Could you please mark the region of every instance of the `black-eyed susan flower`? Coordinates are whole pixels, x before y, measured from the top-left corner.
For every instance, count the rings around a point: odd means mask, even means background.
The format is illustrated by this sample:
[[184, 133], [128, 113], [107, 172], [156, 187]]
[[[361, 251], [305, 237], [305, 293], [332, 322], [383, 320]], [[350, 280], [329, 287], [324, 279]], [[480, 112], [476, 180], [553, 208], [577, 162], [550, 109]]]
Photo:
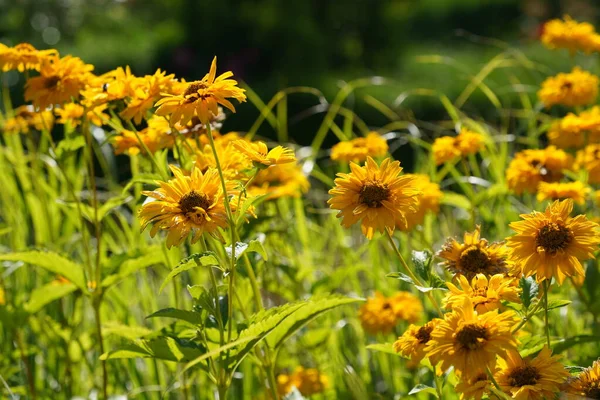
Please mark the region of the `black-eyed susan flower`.
[[489, 394], [490, 388], [492, 384], [485, 370], [481, 370], [469, 377], [462, 377], [455, 387], [456, 392], [460, 394], [460, 400], [481, 400], [485, 394]]
[[579, 181], [563, 183], [551, 183], [541, 182], [538, 187], [537, 199], [540, 203], [545, 200], [556, 200], [571, 199], [578, 204], [584, 204], [591, 190], [587, 185]]
[[291, 197], [298, 198], [310, 188], [310, 184], [307, 178], [302, 171], [301, 166], [295, 163], [285, 163], [287, 164], [274, 165], [259, 171], [248, 188], [248, 192], [250, 196], [265, 195], [268, 200], [285, 197]]
[[426, 347], [427, 357], [439, 357], [441, 367], [439, 373], [453, 365], [460, 375], [466, 378], [471, 377], [488, 368], [493, 369], [498, 355], [502, 355], [507, 351], [516, 348], [517, 342], [511, 332], [512, 327], [516, 321], [513, 311], [506, 311], [500, 314], [496, 311], [479, 314], [474, 309], [473, 304], [469, 298], [465, 298], [462, 307], [457, 307], [450, 313], [444, 314], [444, 320], [440, 322], [431, 335], [431, 339]]
[[0, 70], [4, 71], [17, 70], [20, 72], [24, 72], [26, 70], [39, 70], [44, 61], [58, 56], [58, 52], [54, 49], [44, 50], [37, 50], [35, 47], [28, 43], [20, 43], [13, 47], [9, 47], [0, 43]]
[[[394, 342], [393, 347], [394, 351], [416, 363], [420, 362], [425, 356], [425, 349], [431, 338], [431, 334], [435, 329], [440, 320], [438, 319], [434, 319], [422, 326], [419, 326], [411, 324], [402, 336], [401, 336]], [[433, 360], [431, 364], [436, 364]]]
[[417, 197], [418, 203], [415, 212], [406, 214], [406, 225], [400, 225], [396, 227], [403, 231], [410, 231], [416, 226], [423, 223], [426, 214], [429, 213], [437, 214], [439, 211], [440, 203], [443, 193], [437, 183], [431, 182], [430, 178], [426, 175], [420, 174], [406, 174], [406, 176], [411, 176], [415, 178], [414, 181], [417, 189], [420, 193]]
[[0, 130], [4, 133], [11, 134], [15, 134], [19, 133], [24, 134], [28, 133], [32, 130], [41, 131], [45, 130], [49, 131], [52, 129], [54, 122], [54, 116], [52, 112], [48, 110], [40, 111], [35, 111], [34, 107], [30, 105], [23, 105], [25, 106], [20, 106], [13, 110], [13, 116], [0, 121]]
[[282, 146], [277, 146], [269, 151], [265, 143], [260, 141], [252, 142], [245, 140], [237, 140], [232, 143], [234, 148], [245, 156], [256, 165], [268, 166], [280, 164], [290, 163], [296, 161], [296, 160], [293, 150]]
[[350, 163], [351, 174], [339, 173], [335, 183], [335, 187], [328, 192], [333, 196], [328, 202], [332, 209], [340, 210], [337, 216], [342, 218], [342, 226], [347, 228], [360, 221], [362, 232], [370, 240], [376, 231], [382, 232], [386, 229], [394, 230], [397, 225], [406, 225], [406, 214], [414, 211], [418, 203], [417, 196], [420, 193], [416, 186], [414, 177], [404, 175], [400, 175], [402, 170], [398, 161], [393, 161], [389, 158], [385, 159], [380, 166], [369, 156], [366, 163], [363, 167], [354, 163]]
[[[227, 227], [227, 216], [224, 201], [224, 195], [217, 169], [209, 168], [204, 174], [197, 168], [193, 168], [189, 176], [184, 174], [182, 170], [173, 165], [169, 166], [175, 177], [167, 182], [157, 182], [161, 187], [153, 191], [145, 191], [143, 194], [156, 200], [144, 204], [139, 214], [143, 231], [149, 225], [153, 225], [149, 235], [153, 237], [161, 230], [167, 231], [167, 247], [178, 245], [193, 231], [192, 243], [197, 242], [205, 232], [220, 239], [218, 229]], [[236, 182], [226, 181], [228, 195], [235, 195], [239, 193], [235, 188]], [[235, 208], [236, 202], [232, 202], [231, 207]]]
[[500, 360], [498, 364], [499, 370], [495, 373], [495, 378], [502, 391], [514, 399], [540, 400], [551, 399], [555, 398], [561, 385], [569, 375], [567, 371], [559, 361], [560, 356], [552, 356], [551, 351], [546, 345], [536, 357], [523, 359], [516, 350], [509, 351]]
[[538, 97], [545, 107], [550, 107], [554, 105], [562, 105], [570, 107], [589, 105], [595, 102], [598, 92], [598, 77], [586, 71], [581, 70], [579, 67], [574, 67], [570, 73], [560, 73], [556, 76], [547, 78], [542, 84], [541, 88], [538, 92]]
[[581, 261], [594, 257], [593, 252], [597, 250], [600, 243], [600, 236], [597, 230], [599, 224], [589, 221], [585, 215], [579, 215], [573, 218], [569, 216], [573, 208], [573, 201], [569, 200], [556, 201], [547, 207], [544, 213], [534, 211], [530, 214], [521, 214], [522, 221], [512, 222], [510, 226], [516, 234], [507, 239], [507, 244], [511, 249], [511, 258], [519, 264], [525, 277], [536, 274], [538, 282], [555, 278], [560, 285], [568, 276], [585, 275]]
[[572, 54], [579, 50], [588, 53], [600, 50], [600, 36], [596, 33], [593, 25], [586, 22], [578, 22], [574, 20], [569, 16], [565, 15], [564, 19], [554, 19], [549, 21], [544, 24], [541, 39], [542, 43], [547, 47], [551, 49], [559, 49], [563, 48], [568, 50]]
[[105, 125], [103, 119], [110, 119], [110, 116], [104, 113], [107, 106], [106, 103], [86, 111], [84, 107], [79, 104], [73, 103], [66, 103], [59, 108], [55, 108], [54, 111], [57, 117], [56, 123], [61, 124], [69, 124], [73, 127], [77, 126], [81, 123], [84, 116], [93, 124], [99, 126]]
[[465, 296], [470, 298], [477, 312], [482, 313], [499, 309], [503, 301], [507, 301], [516, 303], [520, 303], [519, 294], [520, 290], [514, 283], [514, 279], [507, 277], [503, 274], [497, 274], [488, 278], [485, 274], [477, 274], [470, 282], [462, 275], [458, 277], [458, 286], [450, 282], [447, 283], [449, 291], [444, 299], [445, 308], [452, 309], [463, 306]]
[[277, 385], [278, 393], [283, 396], [290, 393], [295, 388], [299, 391], [302, 396], [311, 396], [325, 391], [329, 386], [329, 378], [318, 370], [314, 368], [309, 368], [297, 367], [291, 375], [285, 374], [281, 374], [277, 376]]
[[[234, 148], [232, 142], [239, 139], [238, 133], [229, 133], [225, 135], [215, 135], [215, 130], [213, 132], [215, 147], [222, 171], [226, 178], [232, 180], [242, 180], [246, 177], [245, 173], [253, 167], [252, 162], [246, 157]], [[197, 167], [204, 171], [210, 167], [216, 168], [216, 162], [212, 148], [209, 143], [201, 144], [201, 150], [196, 150], [193, 157]], [[191, 146], [195, 148], [196, 143], [194, 139], [188, 139]], [[200, 137], [200, 141], [204, 142], [208, 141], [208, 137], [204, 135]]]
[[551, 144], [563, 149], [575, 149], [580, 148], [587, 144], [600, 143], [600, 107], [595, 106], [587, 110], [583, 111], [579, 114], [569, 113], [561, 119], [553, 123], [547, 134], [549, 140]]
[[139, 78], [135, 78], [130, 87], [130, 92], [127, 97], [125, 103], [125, 107], [119, 114], [124, 120], [133, 120], [136, 124], [140, 124], [142, 120], [147, 117], [147, 113], [154, 105], [162, 93], [169, 93], [176, 82], [173, 74], [168, 75], [159, 69], [152, 75], [148, 75]]
[[385, 156], [388, 150], [388, 146], [387, 141], [375, 132], [369, 132], [366, 137], [361, 137], [339, 143], [333, 146], [331, 150], [331, 159], [335, 161], [356, 162], [364, 162], [369, 156], [376, 158]]
[[162, 116], [171, 115], [171, 123], [180, 123], [184, 126], [192, 117], [196, 116], [205, 124], [209, 122], [213, 116], [218, 115], [218, 105], [220, 104], [235, 113], [235, 108], [228, 98], [233, 98], [243, 103], [246, 99], [245, 90], [237, 87], [237, 81], [228, 78], [233, 76], [232, 72], [228, 71], [216, 77], [216, 56], [212, 62], [209, 73], [204, 76], [202, 80], [190, 82], [183, 93], [176, 95], [164, 94], [164, 97], [155, 104], [158, 108], [156, 114]]
[[36, 108], [43, 109], [53, 105], [60, 105], [79, 98], [80, 92], [93, 77], [91, 72], [94, 68], [92, 65], [86, 64], [78, 57], [67, 56], [60, 58], [50, 58], [43, 61], [40, 70], [40, 75], [27, 80], [25, 92], [24, 96], [26, 101], [31, 101]]
[[362, 326], [365, 331], [372, 334], [391, 332], [400, 320], [414, 322], [419, 318], [423, 311], [423, 306], [419, 299], [415, 296], [407, 292], [400, 292], [391, 297], [386, 297], [379, 292], [376, 292], [374, 297], [368, 298], [365, 304], [362, 305], [358, 315]]
[[591, 367], [585, 369], [574, 378], [569, 380], [566, 392], [572, 394], [578, 395], [588, 399], [600, 399], [600, 361], [596, 360]]
[[129, 130], [120, 130], [112, 139], [112, 143], [115, 150], [115, 154], [123, 154], [136, 155], [141, 153], [145, 154], [146, 148], [153, 154], [158, 151], [167, 148], [171, 148], [174, 144], [175, 137], [171, 132], [171, 128], [168, 122], [162, 117], [153, 117], [148, 120], [148, 126], [144, 129], [135, 133]]
[[455, 137], [447, 136], [443, 136], [435, 139], [432, 145], [432, 153], [434, 161], [437, 165], [439, 165], [455, 159], [461, 156], [461, 151], [458, 147]]
[[491, 276], [497, 274], [503, 274], [508, 271], [506, 261], [508, 254], [508, 249], [501, 244], [497, 243], [490, 244], [486, 239], [482, 239], [480, 233], [480, 228], [478, 225], [473, 233], [465, 232], [462, 244], [453, 238], [449, 238], [437, 255], [444, 260], [441, 264], [454, 273], [463, 275], [469, 280], [474, 278], [478, 274], [483, 274], [487, 276]]
[[576, 169], [585, 169], [588, 173], [588, 182], [594, 184], [600, 183], [600, 144], [590, 144], [583, 149], [577, 152], [576, 161]]
[[455, 139], [456, 141], [456, 145], [462, 156], [466, 156], [471, 154], [475, 154], [483, 149], [485, 141], [483, 135], [479, 133], [470, 130], [466, 128], [462, 128], [460, 132]]
[[540, 182], [558, 182], [563, 176], [563, 171], [573, 169], [573, 160], [572, 156], [564, 151], [553, 146], [549, 146], [544, 149], [530, 149], [518, 152], [510, 163], [506, 171], [506, 175], [508, 187], [517, 194], [521, 194], [525, 192], [536, 192]]

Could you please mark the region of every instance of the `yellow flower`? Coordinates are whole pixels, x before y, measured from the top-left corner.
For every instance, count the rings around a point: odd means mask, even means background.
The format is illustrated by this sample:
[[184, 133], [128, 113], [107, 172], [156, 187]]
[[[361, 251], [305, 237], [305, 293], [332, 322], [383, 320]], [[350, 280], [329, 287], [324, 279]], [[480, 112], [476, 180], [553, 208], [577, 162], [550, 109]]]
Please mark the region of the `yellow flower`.
[[[224, 201], [224, 196], [217, 169], [210, 168], [204, 173], [194, 167], [188, 177], [178, 168], [171, 165], [170, 169], [176, 177], [166, 182], [157, 182], [161, 187], [154, 191], [144, 191], [143, 194], [156, 200], [147, 202], [142, 207], [139, 214], [143, 231], [149, 224], [153, 225], [149, 236], [154, 237], [159, 230], [167, 230], [167, 247], [180, 244], [194, 230], [192, 243], [198, 241], [204, 232], [220, 239], [218, 228], [227, 227], [227, 218]], [[227, 195], [238, 195], [239, 191], [235, 190], [235, 182], [227, 181]], [[230, 204], [235, 210], [235, 201]]]
[[[132, 93], [127, 97], [125, 109], [118, 114], [125, 120], [133, 120], [136, 124], [140, 124], [142, 119], [146, 117], [147, 111], [151, 109], [156, 101], [163, 92], [169, 92], [175, 83], [174, 74], [167, 75], [165, 72], [158, 69], [154, 75], [148, 75], [142, 78], [136, 78], [132, 86]], [[156, 115], [163, 115], [157, 112]]]
[[492, 383], [485, 371], [480, 370], [480, 371], [474, 374], [470, 377], [461, 377], [460, 381], [455, 387], [456, 392], [461, 394], [460, 400], [469, 400], [467, 399], [481, 400], [484, 395], [488, 393]]
[[596, 204], [596, 205], [600, 207], [600, 190], [598, 190], [593, 193], [593, 197]]
[[40, 131], [44, 130], [51, 131], [54, 124], [54, 116], [52, 111], [35, 111], [34, 107], [29, 105], [26, 105], [15, 108], [13, 116], [0, 121], [0, 126], [3, 133], [12, 134], [24, 134], [28, 133], [33, 129]]
[[572, 199], [575, 203], [584, 204], [587, 197], [592, 190], [583, 183], [579, 181], [564, 183], [551, 183], [541, 182], [538, 187], [537, 201], [540, 202], [547, 200]]
[[[394, 342], [393, 347], [394, 351], [416, 363], [420, 362], [425, 356], [425, 349], [431, 338], [431, 334], [435, 329], [437, 325], [441, 320], [439, 319], [434, 319], [422, 326], [418, 326], [411, 324], [401, 337], [400, 337]], [[435, 364], [434, 360], [431, 364]]]
[[152, 154], [158, 151], [167, 148], [171, 148], [174, 144], [174, 138], [170, 132], [170, 128], [167, 121], [166, 126], [160, 121], [165, 119], [161, 117], [153, 117], [148, 122], [148, 127], [138, 132], [139, 139], [133, 131], [127, 130], [122, 130], [114, 137], [112, 142], [117, 155], [126, 153], [130, 155], [136, 155], [141, 153], [145, 154], [144, 146], [139, 141], [140, 139]]
[[110, 102], [119, 100], [123, 100], [127, 97], [131, 97], [135, 96], [135, 90], [140, 84], [143, 79], [135, 76], [131, 73], [129, 66], [125, 68], [119, 67], [100, 76], [92, 80], [86, 88], [81, 91], [82, 98], [82, 104], [88, 107], [93, 107]]
[[3, 287], [0, 286], [0, 306], [4, 306], [6, 303], [5, 292], [3, 288]]
[[[216, 136], [213, 130], [213, 135], [218, 158], [225, 177], [231, 180], [240, 180], [246, 177], [244, 172], [252, 168], [252, 163], [242, 154], [234, 148], [232, 142], [239, 139], [238, 133], [231, 133], [221, 136]], [[211, 146], [207, 143], [202, 143], [208, 141], [208, 137], [205, 135], [199, 137], [202, 147], [201, 151], [197, 149], [194, 155], [196, 166], [202, 170], [204, 170], [210, 167], [216, 168], [216, 163]], [[189, 142], [193, 147], [197, 146], [195, 140], [190, 139]]]
[[218, 103], [235, 113], [235, 108], [227, 98], [234, 98], [240, 102], [246, 101], [245, 90], [237, 87], [237, 81], [229, 78], [234, 75], [231, 71], [225, 72], [216, 78], [216, 56], [212, 61], [210, 72], [204, 76], [203, 80], [191, 82], [189, 84], [183, 93], [179, 95], [174, 95], [164, 94], [164, 97], [156, 103], [157, 109], [155, 114], [163, 116], [171, 115], [172, 123], [180, 123], [184, 125], [193, 117], [196, 116], [205, 124], [209, 122], [212, 115], [218, 115]]
[[472, 233], [465, 232], [463, 245], [459, 243], [453, 238], [449, 238], [437, 255], [445, 260], [442, 264], [453, 273], [466, 276], [467, 280], [473, 279], [478, 274], [483, 274], [487, 276], [506, 273], [508, 271], [506, 260], [509, 251], [501, 244], [497, 243], [489, 244], [487, 240], [480, 237], [480, 228], [478, 225]]
[[563, 176], [563, 170], [571, 170], [573, 167], [573, 160], [571, 156], [562, 150], [558, 149], [554, 146], [550, 146], [542, 150], [530, 149], [516, 153], [514, 158], [510, 163], [506, 171], [506, 175], [508, 187], [517, 194], [521, 194], [524, 192], [535, 192], [540, 182], [558, 182]]
[[110, 119], [110, 116], [102, 112], [106, 109], [107, 105], [105, 104], [98, 106], [86, 112], [84, 107], [75, 103], [67, 103], [59, 108], [55, 108], [55, 113], [58, 118], [56, 122], [59, 124], [70, 124], [73, 128], [79, 125], [84, 114], [85, 113], [87, 119], [95, 125], [100, 126], [104, 125], [103, 118]]
[[269, 151], [265, 143], [260, 141], [254, 142], [250, 142], [246, 140], [237, 140], [232, 143], [235, 149], [246, 156], [250, 160], [254, 163], [266, 166], [294, 162], [296, 159], [293, 150], [281, 146], [277, 146]]
[[357, 162], [364, 162], [368, 156], [377, 158], [385, 156], [388, 150], [387, 141], [375, 132], [369, 132], [366, 137], [362, 137], [339, 143], [333, 146], [331, 150], [331, 159], [336, 161]]
[[533, 359], [523, 359], [517, 351], [508, 351], [505, 358], [499, 360], [499, 371], [495, 373], [495, 378], [502, 391], [507, 394], [513, 399], [542, 400], [555, 398], [560, 386], [569, 374], [559, 361], [560, 356], [552, 356], [549, 348], [546, 345], [539, 354]]
[[556, 201], [547, 207], [544, 213], [534, 211], [530, 214], [521, 214], [522, 221], [514, 222], [509, 225], [517, 234], [507, 239], [507, 245], [512, 249], [511, 258], [520, 264], [523, 273], [526, 277], [537, 273], [537, 282], [554, 277], [561, 285], [566, 277], [585, 274], [581, 262], [594, 257], [593, 253], [600, 243], [600, 236], [597, 230], [598, 224], [587, 220], [586, 215], [579, 215], [574, 218], [568, 217], [574, 207], [571, 199], [562, 201]]
[[337, 216], [342, 218], [342, 226], [347, 228], [360, 221], [362, 233], [371, 240], [375, 231], [383, 232], [386, 228], [393, 231], [396, 225], [406, 225], [405, 214], [414, 212], [418, 202], [417, 195], [421, 192], [417, 189], [414, 177], [404, 175], [400, 175], [402, 169], [399, 162], [386, 158], [379, 167], [372, 158], [368, 157], [365, 166], [360, 166], [354, 163], [350, 163], [351, 174], [338, 173], [335, 182], [335, 187], [328, 192], [333, 196], [328, 202], [332, 209], [340, 210]]
[[462, 156], [466, 156], [470, 154], [474, 154], [480, 151], [484, 148], [484, 136], [478, 133], [469, 130], [465, 128], [463, 128], [455, 139], [456, 141], [456, 145], [461, 153]]
[[469, 282], [465, 276], [458, 276], [459, 288], [449, 281], [447, 284], [449, 291], [444, 300], [444, 304], [446, 308], [451, 309], [462, 306], [465, 297], [470, 298], [477, 312], [483, 313], [501, 308], [501, 301], [507, 301], [516, 303], [520, 303], [519, 293], [520, 289], [514, 285], [514, 279], [505, 277], [502, 273], [494, 275], [488, 279], [484, 274], [478, 274]]
[[252, 196], [261, 195], [267, 195], [266, 199], [273, 199], [285, 197], [300, 197], [302, 193], [306, 193], [310, 187], [309, 181], [304, 174], [300, 165], [293, 163], [286, 163], [288, 164], [274, 165], [259, 171], [249, 187], [248, 191]]
[[8, 47], [0, 43], [0, 70], [4, 71], [4, 72], [16, 69], [20, 72], [24, 72], [26, 70], [40, 70], [41, 64], [46, 60], [50, 58], [58, 57], [58, 53], [55, 49], [45, 50], [38, 50], [30, 44], [26, 43], [22, 43], [12, 47]]
[[435, 139], [435, 140], [432, 146], [432, 152], [435, 163], [439, 165], [452, 160], [456, 158], [461, 156], [461, 151], [458, 147], [458, 145], [455, 137], [445, 136]]
[[595, 106], [590, 109], [582, 112], [578, 114], [570, 113], [560, 120], [555, 122], [550, 129], [548, 133], [548, 138], [551, 144], [563, 149], [575, 148], [579, 148], [583, 146], [587, 143], [600, 143], [600, 106]]
[[324, 392], [329, 386], [329, 380], [327, 376], [319, 372], [317, 369], [311, 368], [306, 369], [298, 366], [292, 375], [282, 374], [278, 375], [277, 380], [278, 392], [282, 397], [291, 392], [294, 387], [299, 391], [302, 396], [312, 396], [312, 395]]
[[595, 102], [598, 91], [598, 77], [586, 71], [581, 70], [579, 67], [574, 67], [570, 73], [560, 73], [554, 77], [547, 78], [542, 84], [541, 88], [538, 92], [538, 96], [545, 107], [550, 107], [558, 104], [571, 107], [587, 105]]
[[550, 20], [544, 24], [541, 39], [542, 43], [547, 47], [551, 49], [556, 49], [563, 48], [568, 49], [572, 55], [578, 50], [588, 53], [596, 51], [600, 48], [600, 38], [596, 33], [593, 25], [586, 22], [579, 23], [571, 18], [570, 16], [566, 15], [563, 20], [557, 19]]
[[511, 327], [517, 322], [513, 311], [506, 311], [500, 314], [496, 311], [480, 314], [476, 312], [470, 299], [465, 297], [462, 307], [457, 307], [450, 313], [444, 314], [444, 320], [440, 322], [431, 335], [431, 339], [426, 347], [427, 357], [439, 357], [441, 365], [440, 373], [452, 365], [461, 376], [467, 378], [477, 375], [480, 371], [489, 368], [493, 370], [496, 362], [496, 356], [504, 354], [507, 350], [514, 349], [518, 343], [511, 332]]
[[592, 144], [585, 147], [584, 149], [577, 152], [576, 163], [576, 169], [583, 169], [587, 170], [588, 174], [588, 182], [594, 184], [600, 183], [600, 144]]
[[600, 399], [600, 361], [597, 360], [593, 362], [592, 366], [584, 370], [573, 379], [568, 382], [567, 392], [573, 394], [581, 396], [590, 399]]
[[58, 104], [63, 104], [79, 97], [79, 93], [93, 76], [91, 72], [94, 67], [84, 63], [80, 58], [69, 56], [61, 58], [51, 58], [44, 61], [41, 66], [40, 75], [27, 80], [24, 97], [28, 101], [32, 101], [34, 106], [40, 109], [44, 109], [50, 106]]
[[372, 334], [381, 333], [390, 333], [400, 320], [411, 322], [415, 322], [423, 312], [423, 308], [421, 303], [417, 297], [407, 292], [400, 292], [391, 297], [387, 298], [377, 291], [374, 297], [367, 299], [367, 302], [360, 307], [359, 312], [359, 318], [365, 331]]
[[406, 214], [406, 225], [398, 225], [397, 228], [404, 231], [410, 231], [416, 226], [423, 223], [426, 214], [430, 212], [437, 214], [439, 211], [440, 202], [443, 195], [438, 184], [431, 182], [427, 175], [419, 174], [407, 174], [404, 176], [414, 177], [416, 189], [422, 193], [417, 196], [418, 203], [415, 212]]

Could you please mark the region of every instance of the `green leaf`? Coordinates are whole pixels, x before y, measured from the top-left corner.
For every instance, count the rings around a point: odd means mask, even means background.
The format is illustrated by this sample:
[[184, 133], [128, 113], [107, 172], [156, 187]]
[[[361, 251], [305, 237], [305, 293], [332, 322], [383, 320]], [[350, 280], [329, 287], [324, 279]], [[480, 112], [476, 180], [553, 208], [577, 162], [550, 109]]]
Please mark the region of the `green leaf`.
[[559, 354], [575, 346], [576, 346], [588, 343], [592, 343], [596, 344], [600, 342], [600, 336], [588, 335], [578, 335], [573, 337], [567, 338], [559, 339], [552, 341], [553, 353], [555, 354]]
[[572, 303], [572, 301], [566, 300], [549, 300], [548, 303], [548, 310], [550, 310], [564, 307]]
[[445, 192], [441, 200], [441, 204], [449, 205], [466, 210], [470, 210], [472, 208], [472, 204], [466, 196], [451, 192]]
[[412, 388], [408, 395], [412, 395], [423, 392], [428, 393], [434, 395], [437, 399], [438, 395], [435, 388], [422, 384], [417, 384], [416, 386]]
[[147, 328], [139, 326], [124, 325], [118, 322], [108, 322], [102, 325], [102, 331], [103, 335], [108, 336], [112, 335], [125, 338], [130, 340], [134, 340], [142, 337], [147, 336], [153, 333], [153, 331]]
[[536, 298], [539, 291], [539, 286], [533, 277], [527, 277], [529, 278], [522, 277], [519, 282], [519, 286], [522, 290], [520, 294], [520, 298], [525, 308], [529, 308], [533, 299]]
[[430, 270], [432, 258], [432, 253], [427, 250], [422, 251], [412, 251], [412, 262], [414, 266], [418, 276], [422, 278], [426, 282], [430, 282]]
[[87, 289], [82, 266], [56, 253], [48, 251], [35, 251], [31, 251], [15, 253], [0, 254], [0, 261], [19, 261], [40, 267], [50, 272], [64, 277], [73, 283], [87, 294]]
[[[236, 242], [235, 247], [235, 258], [238, 259], [246, 252], [254, 252], [260, 254], [265, 261], [269, 259], [266, 251], [264, 247], [260, 241], [256, 240], [253, 240], [248, 243], [240, 242]], [[231, 258], [232, 247], [228, 245], [225, 249], [228, 257]]]
[[74, 137], [68, 138], [61, 140], [56, 148], [56, 158], [60, 159], [68, 152], [72, 152], [84, 147], [86, 146], [85, 136], [79, 135]]
[[385, 276], [387, 277], [397, 279], [404, 281], [412, 285], [421, 292], [426, 293], [433, 290], [446, 290], [445, 282], [441, 281], [442, 282], [436, 281], [436, 286], [425, 287], [415, 283], [412, 278], [405, 274], [400, 272], [393, 272], [395, 273], [390, 273]]
[[193, 325], [199, 325], [203, 322], [200, 314], [196, 312], [192, 311], [184, 310], [173, 308], [167, 308], [158, 311], [146, 317], [146, 319], [160, 317], [176, 319], [180, 320], [185, 321]]
[[200, 356], [205, 353], [204, 349], [195, 343], [190, 341], [168, 337], [159, 337], [151, 339], [136, 339], [134, 343], [119, 347], [115, 350], [103, 354], [99, 359], [103, 360], [125, 358], [154, 358], [168, 361], [183, 362], [188, 362]]
[[392, 343], [386, 343], [384, 344], [373, 344], [366, 346], [367, 349], [399, 356], [399, 354], [398, 353], [394, 351]]
[[[263, 202], [268, 195], [264, 194], [266, 195], [261, 195], [249, 198], [246, 199], [238, 210], [237, 214], [238, 216], [236, 222], [237, 226], [241, 225], [246, 220], [248, 211], [252, 206], [256, 206]], [[236, 201], [238, 200], [233, 200]]]
[[159, 289], [159, 294], [163, 290], [166, 285], [176, 276], [183, 272], [200, 266], [205, 267], [219, 266], [218, 260], [214, 253], [210, 251], [205, 251], [207, 252], [193, 254], [185, 258], [178, 263], [175, 267], [168, 275], [163, 282]]
[[296, 310], [287, 318], [271, 333], [267, 339], [267, 344], [272, 348], [277, 349], [290, 337], [312, 320], [326, 312], [343, 305], [359, 302], [362, 299], [334, 296], [312, 298], [306, 301], [304, 306]]
[[102, 282], [102, 287], [109, 287], [117, 283], [121, 280], [133, 274], [142, 269], [155, 265], [163, 263], [163, 254], [161, 248], [157, 246], [146, 249], [147, 253], [139, 257], [126, 260], [120, 266], [117, 272], [106, 277]]
[[192, 286], [188, 285], [187, 289], [192, 298], [196, 300], [200, 299], [206, 291], [205, 287], [201, 285], [196, 285]]
[[77, 286], [70, 282], [66, 283], [54, 281], [50, 283], [35, 289], [32, 292], [28, 302], [24, 306], [24, 310], [31, 314], [36, 313], [48, 304], [65, 296], [77, 290]]

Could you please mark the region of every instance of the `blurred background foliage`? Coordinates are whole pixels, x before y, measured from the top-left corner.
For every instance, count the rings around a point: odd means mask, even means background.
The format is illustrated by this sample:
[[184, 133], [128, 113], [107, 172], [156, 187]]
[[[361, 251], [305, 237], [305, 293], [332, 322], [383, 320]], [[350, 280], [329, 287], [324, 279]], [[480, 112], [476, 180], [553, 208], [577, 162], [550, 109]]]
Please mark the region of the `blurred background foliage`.
[[[62, 54], [71, 53], [96, 66], [96, 73], [102, 73], [121, 65], [130, 65], [135, 74], [142, 75], [160, 68], [189, 80], [200, 79], [207, 70], [213, 55], [218, 55], [220, 71], [232, 70], [238, 79], [247, 83], [266, 103], [278, 90], [291, 86], [311, 86], [319, 88], [330, 102], [345, 81], [368, 76], [383, 76], [394, 81], [390, 84], [357, 91], [350, 99], [355, 110], [368, 125], [384, 124], [387, 119], [363, 100], [367, 93], [390, 106], [404, 91], [415, 88], [430, 88], [445, 93], [453, 100], [484, 65], [493, 57], [509, 47], [521, 51], [540, 67], [536, 71], [512, 72], [534, 100], [538, 84], [550, 71], [569, 70], [574, 62], [566, 52], [552, 52], [542, 47], [538, 40], [544, 21], [567, 13], [582, 21], [596, 22], [600, 9], [596, 0], [306, 0], [298, 1], [270, 0], [0, 0], [0, 42], [10, 45], [26, 41], [40, 48], [56, 47]], [[294, 122], [294, 116], [316, 104], [314, 97], [298, 95], [289, 99], [290, 135], [301, 144], [310, 142], [320, 118], [317, 111], [308, 118]], [[446, 117], [438, 100], [412, 96], [394, 110], [407, 119], [434, 120]], [[516, 95], [506, 86], [514, 83], [514, 77], [500, 70], [491, 74], [486, 82], [499, 97]], [[475, 93], [467, 105], [466, 111], [488, 118], [495, 110], [482, 93]], [[247, 130], [258, 114], [257, 108], [242, 106], [238, 117], [227, 126], [228, 130]], [[581, 57], [581, 67], [594, 70], [596, 57]]]

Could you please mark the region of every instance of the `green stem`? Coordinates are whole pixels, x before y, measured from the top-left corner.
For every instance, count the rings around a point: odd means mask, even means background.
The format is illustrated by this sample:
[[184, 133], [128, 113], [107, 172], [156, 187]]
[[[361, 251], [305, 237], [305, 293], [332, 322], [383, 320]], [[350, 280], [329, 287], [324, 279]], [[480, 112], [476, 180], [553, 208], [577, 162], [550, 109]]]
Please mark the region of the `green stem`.
[[[93, 302], [93, 306], [95, 319], [96, 327], [98, 338], [98, 345], [100, 350], [100, 354], [104, 354], [104, 347], [102, 331], [101, 318], [101, 312], [100, 307], [102, 299], [102, 295], [101, 293], [94, 296]], [[108, 399], [108, 392], [107, 388], [108, 384], [108, 377], [107, 373], [106, 360], [101, 361], [102, 371], [102, 398], [106, 400]]]
[[[404, 258], [394, 243], [392, 235], [389, 229], [386, 229], [387, 236], [389, 240], [391, 246], [395, 252], [401, 263], [401, 264], [414, 283], [420, 286], [424, 286], [417, 277], [409, 267]], [[443, 313], [437, 301], [430, 291], [425, 293], [440, 316], [443, 317]]]
[[545, 280], [544, 283], [544, 292], [543, 296], [544, 300], [545, 322], [545, 331], [547, 342], [548, 348], [552, 347], [551, 346], [549, 327], [548, 316], [548, 291], [551, 283], [550, 280]]
[[438, 376], [435, 372], [434, 375], [435, 387], [438, 399], [443, 399], [443, 395], [442, 391], [443, 387], [442, 388], [443, 382], [443, 380], [441, 376]]
[[495, 379], [492, 372], [491, 371], [488, 366], [488, 368], [486, 368], [486, 373], [488, 377], [492, 383], [493, 387], [491, 389], [493, 393], [497, 396], [502, 399], [510, 399], [510, 397], [505, 394]]
[[539, 301], [533, 309], [528, 313], [526, 315], [522, 320], [512, 331], [513, 335], [515, 333], [522, 328], [525, 324], [539, 309], [543, 302]]

